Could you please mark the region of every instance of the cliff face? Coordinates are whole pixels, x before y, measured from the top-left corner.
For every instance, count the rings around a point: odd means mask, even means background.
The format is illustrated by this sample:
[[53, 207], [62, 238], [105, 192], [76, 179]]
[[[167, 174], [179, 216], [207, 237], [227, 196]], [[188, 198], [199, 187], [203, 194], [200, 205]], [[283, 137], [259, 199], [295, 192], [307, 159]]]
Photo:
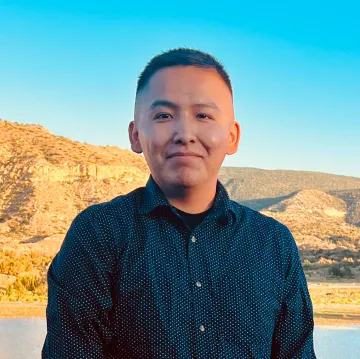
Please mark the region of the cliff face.
[[144, 185], [149, 177], [149, 172], [143, 157], [113, 146], [96, 146], [75, 142], [65, 138], [53, 135], [41, 126], [27, 125], [21, 125], [0, 120], [0, 236], [16, 240], [30, 241], [35, 238], [42, 238], [65, 233], [76, 214], [91, 204], [106, 201]]
[[53, 182], [71, 182], [80, 178], [86, 178], [96, 180], [101, 180], [108, 179], [119, 180], [127, 182], [131, 182], [138, 179], [142, 180], [147, 177], [147, 173], [134, 166], [128, 165], [108, 165], [82, 164], [61, 168], [59, 166], [37, 163], [37, 165], [29, 167], [27, 172], [32, 175], [33, 181], [42, 181], [47, 180]]

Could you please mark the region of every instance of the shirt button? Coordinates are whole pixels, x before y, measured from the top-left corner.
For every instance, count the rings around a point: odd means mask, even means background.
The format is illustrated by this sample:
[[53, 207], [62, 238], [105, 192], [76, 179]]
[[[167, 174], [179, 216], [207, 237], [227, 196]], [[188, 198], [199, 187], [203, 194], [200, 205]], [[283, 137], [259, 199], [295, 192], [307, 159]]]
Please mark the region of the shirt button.
[[197, 240], [196, 237], [193, 236], [191, 239], [191, 240], [194, 244]]
[[202, 285], [200, 281], [197, 281], [196, 284], [197, 287], [201, 287]]
[[203, 331], [204, 333], [205, 329], [204, 325], [200, 325], [200, 326], [199, 328], [202, 333]]

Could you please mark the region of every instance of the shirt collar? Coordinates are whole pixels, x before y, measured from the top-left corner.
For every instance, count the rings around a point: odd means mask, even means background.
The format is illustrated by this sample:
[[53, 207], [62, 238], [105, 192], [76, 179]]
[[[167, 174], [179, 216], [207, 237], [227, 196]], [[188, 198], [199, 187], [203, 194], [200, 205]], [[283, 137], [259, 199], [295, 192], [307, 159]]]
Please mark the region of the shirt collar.
[[[171, 208], [171, 205], [162, 191], [151, 175], [146, 185], [142, 205], [141, 203], [140, 212], [142, 214], [147, 214], [160, 207], [167, 207]], [[221, 214], [226, 214], [230, 211], [234, 216], [234, 217], [238, 217], [239, 213], [235, 208], [233, 203], [230, 199], [226, 189], [218, 179], [217, 184], [216, 195], [214, 203], [212, 208], [214, 213]]]

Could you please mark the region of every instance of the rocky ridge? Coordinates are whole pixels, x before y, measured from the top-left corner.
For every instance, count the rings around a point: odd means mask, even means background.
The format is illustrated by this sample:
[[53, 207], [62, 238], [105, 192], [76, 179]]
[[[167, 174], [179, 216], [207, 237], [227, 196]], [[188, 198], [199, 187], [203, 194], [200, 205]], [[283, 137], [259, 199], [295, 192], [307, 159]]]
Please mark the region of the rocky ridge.
[[65, 233], [71, 221], [77, 213], [91, 204], [109, 200], [119, 195], [124, 194], [144, 184], [148, 178], [149, 172], [143, 157], [114, 146], [95, 146], [84, 143], [75, 142], [63, 137], [54, 135], [41, 126], [18, 124], [0, 120], [0, 235], [15, 240], [29, 240], [48, 237], [53, 235]]

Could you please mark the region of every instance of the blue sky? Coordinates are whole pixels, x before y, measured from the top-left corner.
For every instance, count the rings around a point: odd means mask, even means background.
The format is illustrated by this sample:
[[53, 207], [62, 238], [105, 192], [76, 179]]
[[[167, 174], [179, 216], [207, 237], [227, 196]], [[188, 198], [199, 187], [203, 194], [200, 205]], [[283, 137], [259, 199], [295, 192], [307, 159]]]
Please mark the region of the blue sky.
[[236, 115], [243, 131], [238, 153], [226, 159], [225, 165], [263, 168], [319, 171], [360, 177], [360, 24], [358, 17], [360, 6], [357, 1], [303, 1], [299, 2], [277, 1], [237, 2], [224, 0], [219, 2], [203, 1], [180, 2], [160, 1], [91, 1], [72, 0], [32, 1], [0, 0], [0, 118], [15, 122], [41, 124], [55, 134], [90, 143], [115, 145], [128, 149], [127, 124], [132, 119], [136, 79], [148, 60], [161, 51], [180, 46], [189, 46], [210, 52], [223, 62], [233, 81]]

